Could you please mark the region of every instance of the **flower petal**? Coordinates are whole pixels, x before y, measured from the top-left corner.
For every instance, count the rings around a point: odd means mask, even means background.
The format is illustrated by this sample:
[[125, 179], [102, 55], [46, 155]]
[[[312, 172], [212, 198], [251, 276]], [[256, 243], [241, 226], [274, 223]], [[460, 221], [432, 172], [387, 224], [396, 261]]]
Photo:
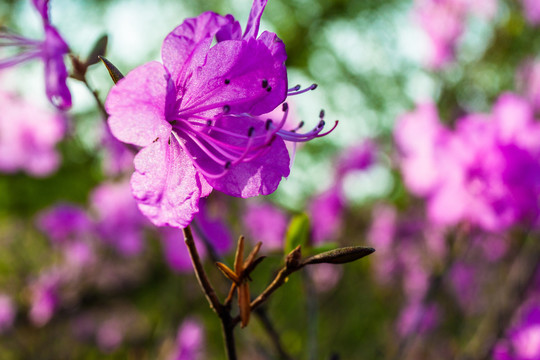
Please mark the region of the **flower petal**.
[[[234, 29], [239, 27], [232, 16], [222, 16], [212, 12], [205, 12], [195, 18], [186, 19], [183, 23], [168, 34], [163, 43], [162, 50], [162, 58], [164, 65], [170, 73], [174, 82], [179, 89], [183, 89], [185, 81], [196, 68], [204, 64], [208, 50], [216, 33], [225, 27], [233, 34]], [[223, 32], [222, 37], [226, 38], [228, 36]]]
[[[231, 165], [224, 175], [218, 178], [206, 177], [207, 181], [212, 187], [229, 195], [245, 198], [260, 195], [267, 195], [275, 191], [282, 177], [288, 177], [290, 159], [284, 141], [276, 135], [271, 144], [265, 144], [265, 138], [266, 132], [264, 122], [257, 118], [225, 116], [216, 121], [215, 126], [231, 133], [246, 135], [253, 127], [253, 139], [259, 137], [257, 141], [253, 141], [249, 151], [243, 161]], [[185, 143], [186, 148], [195, 161], [197, 167], [203, 170], [203, 173], [216, 174], [224, 171], [223, 166], [210, 158], [192, 139], [188, 138]], [[214, 130], [211, 134], [214, 139], [222, 143], [239, 148], [246, 148], [249, 140], [247, 136], [240, 137], [224, 134]], [[211, 142], [206, 142], [206, 147], [211, 146]], [[216, 151], [210, 148], [211, 151]]]
[[136, 155], [134, 162], [136, 171], [131, 178], [132, 191], [142, 213], [146, 216], [157, 226], [169, 225], [175, 227], [184, 228], [190, 223], [195, 213], [199, 210], [198, 205], [199, 197], [209, 195], [209, 187], [206, 182], [195, 169], [190, 159], [180, 147], [175, 138], [162, 138], [143, 149]]
[[202, 113], [208, 117], [225, 112], [233, 114], [249, 113], [256, 115], [266, 113], [271, 111], [286, 99], [287, 77], [283, 53], [276, 51], [272, 53], [265, 42], [260, 40], [250, 39], [246, 41], [240, 41], [232, 40], [220, 42], [209, 50], [206, 63], [191, 78], [187, 84], [182, 100], [180, 115], [187, 117], [191, 114]]
[[244, 34], [244, 38], [253, 37], [253, 38], [257, 37], [261, 17], [265, 7], [267, 3], [267, 0], [254, 0], [249, 16], [248, 20]]
[[167, 73], [161, 64], [157, 62], [150, 62], [133, 70], [129, 73], [112, 88], [107, 98], [105, 106], [107, 111], [110, 116], [108, 121], [112, 134], [121, 141], [141, 146], [146, 146], [152, 143], [158, 137], [168, 139], [172, 127], [165, 119], [165, 112], [167, 93]]
[[45, 65], [45, 77], [46, 93], [51, 103], [61, 110], [66, 110], [72, 106], [71, 95], [66, 83], [68, 74], [63, 57], [70, 50], [55, 28], [49, 25], [45, 25], [44, 61]]

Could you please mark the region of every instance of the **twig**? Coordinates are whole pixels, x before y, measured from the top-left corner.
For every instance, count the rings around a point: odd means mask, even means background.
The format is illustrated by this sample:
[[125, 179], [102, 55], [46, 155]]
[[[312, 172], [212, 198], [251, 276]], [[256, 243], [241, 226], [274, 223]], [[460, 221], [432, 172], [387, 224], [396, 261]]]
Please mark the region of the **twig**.
[[87, 76], [84, 76], [81, 81], [82, 81], [93, 96], [100, 111], [103, 116], [104, 120], [106, 120], [108, 116], [108, 115], [105, 109], [104, 105], [100, 99], [97, 91], [91, 87], [86, 77]]
[[184, 240], [189, 252], [198, 282], [206, 297], [210, 306], [219, 317], [221, 321], [223, 336], [224, 336], [226, 353], [229, 360], [236, 360], [236, 349], [234, 341], [234, 334], [233, 332], [235, 323], [231, 317], [230, 313], [220, 302], [206, 274], [195, 245], [191, 230], [188, 225], [187, 227], [183, 229], [184, 236]]

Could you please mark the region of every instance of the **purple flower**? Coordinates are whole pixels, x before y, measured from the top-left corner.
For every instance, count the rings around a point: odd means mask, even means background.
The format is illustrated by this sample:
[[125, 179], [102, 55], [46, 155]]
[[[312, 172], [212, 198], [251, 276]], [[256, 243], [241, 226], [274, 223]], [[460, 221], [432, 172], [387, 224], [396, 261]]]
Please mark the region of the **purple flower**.
[[103, 322], [99, 327], [96, 334], [96, 339], [99, 346], [102, 351], [107, 352], [111, 352], [121, 344], [124, 338], [124, 330], [119, 320], [112, 318], [114, 319], [109, 319]]
[[39, 214], [37, 218], [37, 224], [41, 231], [45, 233], [53, 243], [62, 244], [72, 241], [80, 240], [88, 235], [92, 229], [92, 224], [84, 209], [72, 204], [59, 204]]
[[133, 165], [134, 153], [122, 143], [113, 137], [108, 126], [104, 126], [101, 142], [104, 151], [103, 162], [104, 173], [111, 176], [119, 175], [125, 172], [133, 170]]
[[342, 225], [342, 218], [344, 210], [344, 202], [339, 187], [333, 187], [328, 190], [320, 194], [313, 198], [308, 206], [308, 211], [311, 222], [312, 240], [314, 245], [318, 245], [326, 241], [334, 241], [339, 235]]
[[14, 322], [16, 315], [16, 307], [12, 300], [10, 296], [0, 293], [0, 334], [5, 332], [9, 330], [12, 326]]
[[534, 0], [521, 0], [522, 3], [525, 17], [530, 24], [534, 26], [536, 26], [540, 24], [540, 4], [538, 1]]
[[191, 318], [187, 318], [182, 324], [178, 332], [176, 343], [177, 348], [173, 354], [167, 360], [193, 360], [202, 359], [205, 346], [205, 339], [203, 326], [198, 320]]
[[39, 13], [43, 21], [45, 39], [40, 41], [26, 38], [22, 36], [8, 32], [0, 32], [0, 47], [16, 47], [22, 49], [19, 53], [13, 56], [0, 60], [0, 70], [9, 67], [34, 59], [39, 58], [44, 62], [45, 68], [45, 81], [46, 93], [49, 101], [59, 109], [64, 110], [71, 107], [71, 95], [67, 86], [66, 82], [68, 74], [63, 58], [65, 54], [69, 53], [69, 47], [62, 38], [55, 27], [51, 25], [48, 14], [48, 0], [33, 0], [34, 6]]
[[0, 93], [0, 137], [0, 171], [12, 173], [21, 169], [34, 176], [45, 176], [52, 173], [58, 168], [60, 160], [55, 148], [56, 144], [63, 138], [65, 131], [65, 121], [63, 117], [57, 114], [53, 114], [46, 110], [6, 93]]
[[361, 143], [350, 147], [344, 150], [337, 160], [337, 176], [339, 180], [347, 173], [351, 171], [364, 170], [370, 167], [375, 162], [377, 146], [373, 140], [366, 140]]
[[312, 281], [316, 291], [320, 293], [324, 293], [334, 289], [340, 280], [343, 274], [343, 267], [336, 266], [332, 264], [317, 264], [317, 266], [309, 267], [308, 266], [307, 271]]
[[59, 304], [59, 298], [58, 294], [61, 278], [58, 271], [53, 270], [53, 271], [42, 274], [30, 287], [31, 297], [31, 306], [29, 315], [31, 322], [37, 326], [43, 326], [51, 319]]
[[[182, 273], [194, 271], [189, 253], [184, 243], [184, 239], [182, 231], [177, 228], [169, 227], [164, 227], [160, 230], [163, 252], [167, 263], [172, 270]], [[201, 258], [204, 258], [206, 254], [206, 250], [204, 246], [198, 238], [194, 238], [197, 249]]]
[[517, 324], [507, 332], [506, 339], [499, 341], [494, 350], [494, 360], [535, 360], [540, 358], [540, 308], [536, 305], [528, 307]]
[[194, 217], [194, 222], [196, 225], [193, 233], [195, 240], [201, 243], [204, 243], [203, 236], [217, 252], [219, 254], [226, 254], [231, 248], [233, 244], [233, 238], [229, 229], [222, 217], [218, 216], [220, 204], [209, 204], [212, 205], [216, 205], [217, 209], [212, 214], [208, 202], [203, 198], [199, 204], [200, 210]]
[[286, 214], [283, 211], [269, 203], [249, 203], [247, 207], [244, 211], [242, 221], [247, 232], [248, 237], [254, 244], [260, 241], [264, 244], [264, 248], [268, 250], [281, 250], [283, 247], [288, 221]]
[[[428, 214], [431, 220], [441, 225], [453, 225], [461, 221], [467, 221], [489, 231], [503, 230], [519, 222], [531, 224], [536, 222], [540, 210], [537, 200], [540, 190], [540, 126], [534, 121], [531, 108], [523, 99], [511, 94], [504, 94], [498, 100], [491, 115], [473, 114], [458, 120], [455, 131], [451, 132], [438, 123], [435, 109], [427, 111], [423, 108], [400, 119], [396, 127], [395, 137], [402, 154], [402, 166], [406, 184], [414, 194], [428, 198]], [[418, 133], [424, 134], [419, 138]]]
[[144, 228], [148, 223], [137, 207], [136, 203], [131, 195], [129, 183], [125, 182], [118, 183], [105, 183], [94, 189], [91, 195], [91, 204], [97, 216], [96, 223], [96, 228], [103, 241], [110, 244], [120, 253], [126, 256], [136, 255], [142, 251], [144, 246]]
[[[272, 193], [277, 187], [282, 177], [289, 175], [289, 157], [283, 139], [291, 141], [305, 141], [319, 136], [324, 124], [322, 120], [314, 130], [305, 134], [283, 131], [281, 127], [287, 118], [288, 107], [283, 103], [283, 121], [278, 125], [257, 116], [271, 111], [283, 102], [288, 94], [302, 93], [297, 87], [288, 92], [286, 70], [284, 64], [286, 57], [284, 44], [274, 33], [264, 32], [257, 38], [259, 23], [266, 1], [254, 0], [247, 27], [243, 35], [239, 25], [231, 15], [223, 16], [210, 12], [188, 19], [165, 38], [162, 48], [162, 63], [152, 62], [133, 70], [112, 89], [106, 102], [112, 134], [121, 141], [144, 147], [135, 157], [135, 172], [131, 180], [133, 193], [142, 212], [157, 226], [167, 225], [182, 228], [188, 225], [197, 211], [199, 198], [209, 195], [213, 188], [233, 196], [246, 197]], [[217, 44], [211, 46], [215, 37]]]
[[400, 314], [397, 325], [398, 333], [402, 336], [406, 336], [411, 333], [426, 333], [434, 328], [439, 321], [439, 311], [436, 304], [432, 304], [424, 305], [415, 301], [414, 303], [407, 304]]

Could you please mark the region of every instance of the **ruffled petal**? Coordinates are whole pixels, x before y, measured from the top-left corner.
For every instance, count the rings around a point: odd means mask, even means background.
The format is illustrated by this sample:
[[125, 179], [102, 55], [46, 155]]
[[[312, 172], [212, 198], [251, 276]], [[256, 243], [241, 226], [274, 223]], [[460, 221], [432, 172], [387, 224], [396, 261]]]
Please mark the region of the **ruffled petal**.
[[72, 106], [71, 95], [66, 83], [68, 75], [67, 69], [64, 61], [63, 56], [69, 52], [69, 48], [55, 28], [45, 24], [45, 41], [43, 45], [43, 55], [45, 66], [45, 77], [46, 93], [49, 101], [59, 109], [65, 110]]
[[147, 146], [158, 138], [168, 139], [172, 127], [165, 119], [166, 100], [168, 93], [167, 81], [168, 77], [165, 70], [159, 62], [150, 62], [133, 70], [112, 88], [107, 98], [105, 106], [109, 116], [108, 123], [113, 135], [121, 141], [140, 146]]
[[[214, 125], [214, 129], [207, 134], [212, 136], [213, 141], [205, 141], [203, 136], [195, 136], [187, 137], [184, 145], [195, 163], [212, 187], [229, 195], [245, 198], [260, 195], [267, 195], [275, 191], [282, 177], [287, 177], [290, 171], [289, 166], [290, 162], [289, 155], [284, 142], [279, 136], [274, 135], [271, 144], [267, 138], [268, 132], [260, 118], [225, 116], [217, 120]], [[240, 159], [236, 164], [232, 158], [228, 159], [222, 155], [224, 151], [235, 154], [236, 158]], [[232, 162], [225, 172], [224, 164], [228, 160]], [[247, 135], [250, 131], [253, 127], [251, 141]], [[222, 176], [209, 176], [204, 174], [222, 174]], [[215, 127], [224, 130], [222, 133]], [[238, 134], [237, 136], [231, 135], [231, 133]], [[207, 149], [204, 151], [201, 145]], [[216, 158], [222, 162], [216, 162]], [[198, 142], [194, 141], [194, 137]]]
[[183, 96], [179, 116], [188, 117], [192, 114], [203, 114], [209, 117], [225, 112], [233, 114], [249, 113], [256, 115], [266, 113], [271, 111], [286, 99], [287, 77], [282, 53], [275, 57], [263, 41], [250, 39], [246, 41], [237, 41], [233, 40], [220, 42], [209, 50], [206, 64], [195, 73], [186, 85], [186, 91]]
[[254, 0], [249, 16], [248, 20], [244, 34], [244, 38], [254, 37], [253, 38], [257, 37], [258, 32], [261, 18], [265, 7], [267, 3], [267, 0]]
[[208, 192], [202, 193], [202, 189], [207, 192], [209, 188], [205, 181], [197, 172], [190, 159], [180, 147], [176, 140], [173, 136], [171, 139], [162, 138], [143, 149], [136, 155], [134, 162], [136, 171], [131, 178], [132, 191], [142, 213], [146, 216], [157, 226], [163, 226], [167, 225], [180, 228], [186, 227], [191, 221], [195, 213], [199, 210], [198, 206], [199, 198], [208, 195]]
[[[164, 65], [170, 73], [173, 80], [180, 92], [183, 92], [186, 80], [193, 71], [198, 67], [203, 65], [206, 59], [206, 55], [214, 37], [224, 26], [232, 33], [236, 27], [234, 18], [230, 15], [225, 17], [212, 12], [205, 12], [195, 18], [186, 19], [183, 23], [172, 31], [164, 40], [161, 53]], [[220, 35], [224, 38], [227, 38], [227, 30]]]

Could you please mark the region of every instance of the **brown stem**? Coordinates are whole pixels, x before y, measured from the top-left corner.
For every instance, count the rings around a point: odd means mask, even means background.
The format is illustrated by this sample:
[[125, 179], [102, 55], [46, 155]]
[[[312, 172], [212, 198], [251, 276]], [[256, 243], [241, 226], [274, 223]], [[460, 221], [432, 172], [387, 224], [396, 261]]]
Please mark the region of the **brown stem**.
[[234, 320], [231, 317], [230, 313], [220, 302], [208, 278], [204, 269], [196, 247], [190, 227], [183, 228], [184, 240], [189, 252], [198, 282], [206, 297], [210, 306], [219, 317], [221, 322], [227, 356], [228, 360], [236, 360], [237, 358], [233, 332], [235, 324]]
[[100, 99], [98, 94], [97, 91], [92, 88], [89, 83], [86, 77], [85, 75], [82, 81], [93, 96], [99, 109], [102, 114], [104, 119], [106, 120], [108, 116], [107, 112], [106, 111], [104, 105]]

